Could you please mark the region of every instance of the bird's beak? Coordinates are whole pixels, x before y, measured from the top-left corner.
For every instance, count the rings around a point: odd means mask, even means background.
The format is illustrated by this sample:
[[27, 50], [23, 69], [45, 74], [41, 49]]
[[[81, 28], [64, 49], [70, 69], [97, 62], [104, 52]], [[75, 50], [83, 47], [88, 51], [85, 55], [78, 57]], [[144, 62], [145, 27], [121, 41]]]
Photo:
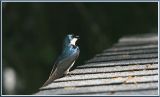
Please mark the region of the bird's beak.
[[75, 38], [79, 39], [81, 38], [77, 35], [76, 34]]

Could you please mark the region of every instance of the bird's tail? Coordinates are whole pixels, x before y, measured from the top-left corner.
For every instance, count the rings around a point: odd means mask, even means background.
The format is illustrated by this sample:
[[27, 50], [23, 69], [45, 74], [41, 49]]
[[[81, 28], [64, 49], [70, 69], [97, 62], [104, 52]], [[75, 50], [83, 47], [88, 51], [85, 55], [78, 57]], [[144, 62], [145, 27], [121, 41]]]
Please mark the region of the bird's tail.
[[59, 73], [55, 71], [51, 76], [50, 75], [47, 81], [46, 81], [40, 89], [41, 89], [46, 86], [52, 83], [52, 82], [60, 77], [60, 74], [57, 74]]

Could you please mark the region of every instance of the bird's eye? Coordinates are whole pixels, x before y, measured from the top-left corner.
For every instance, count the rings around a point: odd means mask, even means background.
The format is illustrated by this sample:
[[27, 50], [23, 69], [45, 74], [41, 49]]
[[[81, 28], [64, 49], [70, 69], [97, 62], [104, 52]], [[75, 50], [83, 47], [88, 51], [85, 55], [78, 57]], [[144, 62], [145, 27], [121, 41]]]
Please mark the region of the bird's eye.
[[74, 38], [74, 34], [73, 35], [72, 33], [71, 38]]

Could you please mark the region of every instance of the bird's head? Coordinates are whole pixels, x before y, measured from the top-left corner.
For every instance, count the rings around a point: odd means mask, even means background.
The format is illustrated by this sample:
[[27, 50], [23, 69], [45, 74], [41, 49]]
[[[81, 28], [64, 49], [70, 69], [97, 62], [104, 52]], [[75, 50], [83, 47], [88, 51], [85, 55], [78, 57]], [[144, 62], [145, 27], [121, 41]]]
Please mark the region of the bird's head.
[[67, 45], [69, 44], [76, 45], [76, 42], [79, 38], [79, 36], [71, 34], [68, 34], [65, 39], [64, 42], [65, 40], [64, 44]]

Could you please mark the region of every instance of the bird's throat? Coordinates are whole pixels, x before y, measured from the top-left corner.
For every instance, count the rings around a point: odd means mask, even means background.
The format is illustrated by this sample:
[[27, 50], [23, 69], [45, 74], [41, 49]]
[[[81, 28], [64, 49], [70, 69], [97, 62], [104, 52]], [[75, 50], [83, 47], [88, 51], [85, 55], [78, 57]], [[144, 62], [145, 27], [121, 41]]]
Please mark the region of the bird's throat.
[[73, 38], [70, 43], [70, 44], [75, 45], [76, 45], [77, 38]]

